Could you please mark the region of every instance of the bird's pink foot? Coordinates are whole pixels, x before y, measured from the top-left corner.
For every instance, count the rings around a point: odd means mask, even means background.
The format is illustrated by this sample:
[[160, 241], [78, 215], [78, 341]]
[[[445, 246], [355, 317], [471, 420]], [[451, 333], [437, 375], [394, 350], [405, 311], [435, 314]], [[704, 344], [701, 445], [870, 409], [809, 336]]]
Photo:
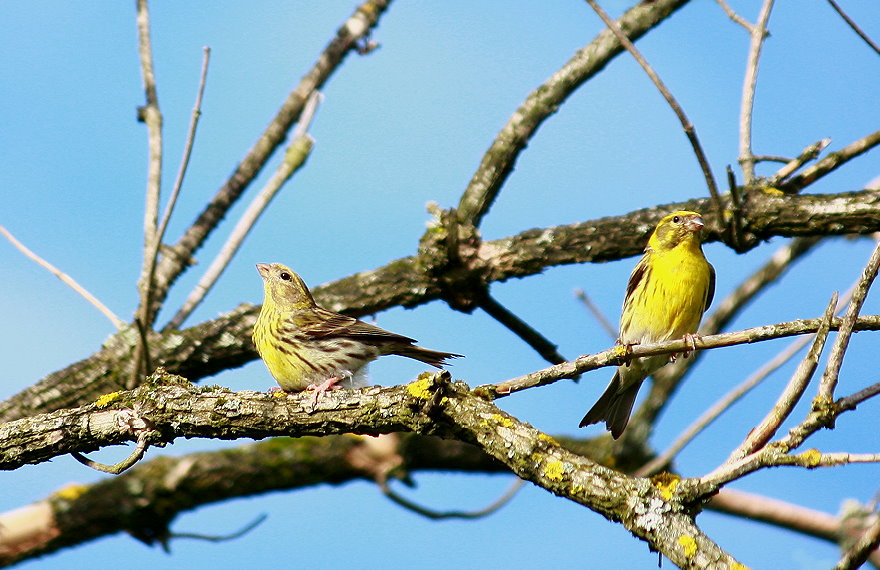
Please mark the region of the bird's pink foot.
[[337, 385], [346, 377], [342, 376], [333, 376], [328, 378], [323, 382], [319, 384], [310, 384], [305, 390], [314, 390], [314, 395], [312, 405], [313, 410], [317, 407], [317, 403], [320, 396], [325, 392], [329, 390], [340, 389], [341, 387]]
[[[623, 343], [618, 339], [617, 343], [623, 346], [623, 355], [628, 356], [632, 354], [632, 350], [633, 346], [640, 344], [639, 342], [627, 343]], [[628, 367], [630, 366], [632, 360], [627, 360], [624, 365]]]
[[[691, 333], [686, 333], [682, 338], [686, 343], [690, 344], [690, 347], [685, 349], [686, 350], [681, 353], [684, 358], [688, 358], [691, 352], [696, 351], [696, 342], [698, 335]], [[674, 362], [679, 354], [672, 354], [670, 357], [670, 362]]]

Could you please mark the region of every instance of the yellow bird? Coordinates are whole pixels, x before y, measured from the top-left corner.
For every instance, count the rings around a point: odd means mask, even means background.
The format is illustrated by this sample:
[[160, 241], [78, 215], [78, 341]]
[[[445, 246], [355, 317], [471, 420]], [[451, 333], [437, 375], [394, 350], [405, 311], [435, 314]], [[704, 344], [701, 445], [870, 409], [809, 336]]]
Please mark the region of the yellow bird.
[[[704, 223], [700, 215], [690, 211], [678, 211], [663, 217], [650, 237], [644, 254], [630, 276], [621, 316], [618, 342], [625, 345], [646, 344], [681, 338], [690, 338], [697, 332], [703, 314], [711, 304], [715, 287], [715, 270], [702, 253], [700, 236]], [[620, 366], [605, 391], [580, 422], [579, 428], [603, 421], [615, 440], [619, 438], [627, 425], [638, 390], [645, 379], [669, 361], [669, 356], [661, 355], [636, 359], [626, 365]]]
[[430, 350], [414, 345], [414, 339], [392, 333], [371, 324], [318, 307], [302, 278], [281, 263], [261, 263], [256, 266], [264, 282], [264, 302], [254, 328], [253, 340], [257, 350], [271, 374], [285, 392], [316, 390], [315, 403], [320, 394], [334, 387], [345, 378], [351, 379], [369, 362], [383, 355], [394, 354], [408, 357], [438, 368], [444, 367], [446, 360], [462, 355]]

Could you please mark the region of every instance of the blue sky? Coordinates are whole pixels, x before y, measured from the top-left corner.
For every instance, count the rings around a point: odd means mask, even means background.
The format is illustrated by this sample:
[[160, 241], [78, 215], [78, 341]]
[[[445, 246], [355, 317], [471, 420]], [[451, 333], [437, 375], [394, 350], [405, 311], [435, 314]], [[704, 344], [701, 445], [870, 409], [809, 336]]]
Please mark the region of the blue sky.
[[[414, 253], [428, 218], [426, 202], [453, 207], [495, 135], [522, 100], [602, 28], [586, 3], [571, 1], [520, 2], [394, 2], [373, 37], [382, 47], [366, 57], [352, 56], [330, 81], [311, 132], [317, 143], [307, 165], [279, 195], [189, 325], [263, 298], [255, 262], [281, 261], [314, 286]], [[132, 2], [80, 3], [1, 3], [0, 70], [2, 224], [30, 247], [78, 280], [125, 320], [134, 312], [141, 251], [146, 159], [146, 129], [135, 121], [135, 109], [143, 103]], [[56, 568], [110, 563], [124, 555], [132, 567], [268, 566], [281, 559], [310, 567], [507, 566], [647, 567], [657, 562], [645, 545], [588, 510], [528, 486], [501, 513], [477, 522], [430, 522], [390, 504], [372, 484], [354, 484], [270, 495], [206, 508], [177, 519], [175, 531], [230, 533], [265, 511], [270, 519], [247, 537], [225, 544], [175, 541], [171, 557], [121, 534], [23, 566]], [[175, 240], [244, 155], [285, 97], [355, 7], [352, 1], [187, 3], [153, 2], [153, 44], [166, 147], [165, 188], [173, 181], [193, 103], [204, 45], [213, 49], [197, 144], [169, 237]], [[676, 119], [633, 60], [622, 56], [570, 98], [531, 141], [481, 228], [487, 240], [536, 227], [569, 223], [707, 195], [696, 161]], [[879, 128], [880, 61], [821, 0], [778, 4], [772, 17], [757, 89], [754, 136], [756, 153], [795, 156], [807, 145], [830, 136], [832, 150]], [[689, 4], [638, 44], [694, 122], [717, 178], [723, 181], [725, 165], [736, 165], [739, 103], [748, 38], [712, 1]], [[1, 242], [0, 342], [5, 354], [0, 397], [8, 397], [47, 374], [93, 353], [112, 332], [111, 323], [57, 280]], [[556, 343], [568, 358], [607, 348], [611, 342], [572, 296], [582, 287], [615, 323], [633, 259], [614, 263], [548, 269], [543, 275], [493, 286], [493, 295]], [[474, 386], [519, 375], [545, 366], [540, 358], [484, 314], [463, 315], [434, 302], [414, 310], [394, 309], [377, 316], [379, 326], [419, 339], [423, 346], [467, 354], [454, 365], [453, 374]], [[848, 288], [871, 253], [871, 241], [837, 239], [823, 245], [738, 317], [732, 329], [820, 315], [832, 292]], [[779, 342], [713, 351], [689, 377], [658, 425], [652, 443], [661, 450], [705, 408], [786, 344]], [[707, 532], [741, 560], [757, 567], [825, 568], [837, 560], [834, 546], [755, 523], [706, 512], [698, 519]], [[833, 513], [847, 497], [867, 502], [877, 490], [878, 466], [859, 466], [811, 471], [777, 468], [732, 485]], [[599, 429], [577, 430], [577, 422], [607, 383], [610, 371], [600, 369], [580, 381], [527, 391], [500, 402], [505, 409], [553, 435], [596, 435]], [[777, 373], [684, 451], [678, 462], [682, 475], [700, 475], [717, 465], [769, 408], [794, 366]], [[67, 482], [91, 482], [102, 477], [67, 456], [0, 476], [0, 513], [44, 497]], [[424, 474], [407, 496], [438, 509], [476, 509], [493, 500], [510, 484], [511, 478]], [[871, 401], [812, 443], [824, 451], [877, 451], [880, 404]], [[785, 242], [778, 238], [741, 257], [715, 243], [704, 248], [718, 272], [718, 300]], [[869, 335], [858, 335], [842, 372], [841, 396], [877, 381]], [[880, 173], [877, 150], [812, 186], [811, 192], [859, 190]], [[171, 316], [212, 259], [234, 222], [228, 222], [198, 254], [199, 265], [179, 280], [160, 319]], [[405, 383], [422, 370], [418, 362], [386, 357], [371, 366], [371, 379], [382, 384]], [[274, 384], [260, 362], [210, 379], [233, 389], [265, 389]], [[862, 0], [845, 7], [877, 40], [880, 5]], [[148, 458], [237, 444], [199, 440], [148, 451]], [[730, 2], [749, 21], [757, 18], [758, 1]], [[95, 456], [108, 463], [127, 452], [115, 448]], [[616, 16], [629, 3], [609, 0], [602, 4]], [[871, 295], [864, 312], [878, 313], [877, 295]]]

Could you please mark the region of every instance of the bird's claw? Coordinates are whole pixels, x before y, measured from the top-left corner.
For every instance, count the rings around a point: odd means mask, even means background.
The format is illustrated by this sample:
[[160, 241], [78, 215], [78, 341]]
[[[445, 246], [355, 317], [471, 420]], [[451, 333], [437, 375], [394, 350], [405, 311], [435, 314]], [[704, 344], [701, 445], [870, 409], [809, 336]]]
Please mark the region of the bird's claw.
[[[687, 333], [681, 338], [690, 345], [688, 349], [687, 347], [682, 353], [683, 358], [688, 358], [691, 352], [696, 352], [696, 342], [698, 335], [691, 333]], [[678, 354], [671, 354], [670, 357], [670, 362], [674, 362], [677, 358]]]
[[314, 395], [312, 401], [312, 410], [316, 409], [319, 397], [324, 393], [330, 390], [340, 389], [341, 387], [337, 384], [345, 378], [344, 376], [331, 376], [323, 382], [319, 384], [311, 384], [305, 389], [308, 391], [314, 391]]

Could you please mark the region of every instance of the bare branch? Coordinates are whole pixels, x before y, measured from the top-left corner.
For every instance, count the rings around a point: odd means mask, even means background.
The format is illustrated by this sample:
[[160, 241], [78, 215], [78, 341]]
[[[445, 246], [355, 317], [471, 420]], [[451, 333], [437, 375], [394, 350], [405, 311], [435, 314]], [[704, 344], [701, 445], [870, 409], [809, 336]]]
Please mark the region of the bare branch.
[[876, 53], [880, 56], [880, 46], [870, 39], [871, 38], [864, 33], [854, 20], [851, 19], [842, 9], [835, 0], [827, 0], [832, 7], [844, 20], [857, 35]]
[[163, 330], [176, 330], [200, 303], [225, 269], [265, 209], [288, 180], [304, 165], [312, 150], [314, 141], [306, 132], [313, 118], [321, 97], [318, 91], [312, 93], [301, 116], [296, 133], [298, 135], [286, 150], [284, 159], [272, 177], [254, 198], [239, 220], [222, 248], [182, 306]]
[[[581, 356], [575, 360], [549, 367], [535, 372], [498, 383], [479, 386], [476, 390], [490, 397], [502, 397], [525, 389], [552, 384], [561, 379], [607, 366], [619, 366], [632, 359], [655, 355], [681, 353], [692, 348], [692, 343], [683, 338], [669, 341], [631, 346], [627, 349], [619, 345], [598, 353]], [[727, 333], [697, 337], [693, 341], [697, 350], [716, 348], [756, 342], [777, 338], [817, 332], [823, 324], [824, 319], [807, 319], [762, 326]], [[880, 316], [861, 316], [856, 321], [856, 330], [880, 330]], [[839, 330], [843, 318], [833, 318], [830, 323], [830, 330]]]
[[[433, 374], [425, 373], [409, 385], [346, 390], [326, 394], [312, 410], [310, 394], [289, 395], [282, 398], [255, 392], [234, 393], [221, 388], [201, 389], [158, 371], [151, 379], [153, 383], [104, 401], [105, 408], [97, 409], [95, 405], [57, 411], [49, 417], [34, 417], [0, 425], [0, 443], [8, 443], [13, 434], [29, 435], [16, 449], [0, 449], [0, 464], [7, 468], [29, 461], [39, 461], [63, 453], [118, 443], [133, 438], [131, 430], [115, 420], [119, 414], [132, 414], [151, 425], [150, 441], [169, 441], [179, 437], [261, 438], [276, 435], [296, 436], [350, 433], [373, 434], [404, 431], [420, 432], [472, 443], [522, 478], [560, 496], [566, 497], [618, 523], [679, 565], [692, 564], [702, 568], [713, 561], [734, 564], [735, 560], [704, 534], [675, 495], [666, 496], [651, 480], [626, 476], [560, 446], [552, 437], [504, 412], [490, 402], [473, 394], [464, 383], [453, 383], [446, 371]], [[690, 537], [686, 552], [677, 539], [683, 535]], [[156, 385], [164, 381], [178, 383], [174, 385]], [[439, 413], [444, 421], [435, 421]]]
[[610, 322], [594, 303], [591, 300], [583, 289], [579, 288], [575, 290], [575, 295], [585, 306], [594, 317], [601, 327], [607, 334], [612, 341], [616, 341], [618, 335], [618, 331], [613, 326]]
[[725, 0], [716, 0], [721, 7], [729, 18], [734, 22], [740, 25], [748, 31], [751, 32], [753, 26], [747, 21], [733, 10], [728, 4]]
[[[598, 73], [615, 57], [623, 51], [621, 44], [610, 31], [603, 31], [586, 46], [581, 49], [543, 84], [533, 91], [513, 114], [490, 146], [460, 199], [457, 209], [459, 220], [477, 227], [490, 208], [515, 165], [518, 157], [538, 129], [578, 87]], [[619, 19], [618, 25], [631, 40], [636, 40], [658, 25], [688, 0], [658, 0], [653, 2], [639, 2]]]
[[767, 23], [775, 0], [765, 0], [757, 21], [755, 25], [747, 27], [750, 35], [750, 46], [743, 85], [740, 116], [740, 144], [739, 161], [743, 171], [745, 186], [751, 185], [755, 181], [754, 159], [752, 147], [752, 116], [754, 105], [755, 91], [758, 73], [758, 66], [764, 41], [768, 34]]
[[381, 479], [377, 482], [385, 496], [395, 503], [404, 508], [419, 515], [432, 520], [453, 519], [465, 519], [472, 520], [486, 517], [496, 512], [510, 501], [522, 487], [525, 482], [521, 479], [516, 479], [505, 492], [495, 501], [482, 509], [474, 511], [437, 511], [421, 506], [398, 494], [388, 485], [387, 479]]
[[261, 514], [252, 521], [240, 529], [227, 535], [207, 535], [196, 533], [186, 533], [176, 532], [170, 533], [168, 538], [173, 539], [178, 539], [183, 538], [200, 540], [210, 542], [226, 542], [237, 539], [247, 534], [264, 522], [269, 516], [265, 514]]
[[550, 341], [527, 323], [498, 303], [491, 295], [487, 294], [480, 300], [479, 305], [485, 312], [523, 340], [548, 362], [555, 364], [566, 362], [565, 358], [558, 353], [557, 346]]
[[[789, 161], [772, 176], [768, 180], [768, 185], [772, 187], [777, 185], [790, 176], [799, 169], [807, 162], [815, 159], [830, 143], [831, 139], [825, 138], [810, 145], [804, 149], [798, 157]], [[757, 161], [765, 157], [752, 157]]]
[[718, 215], [722, 218], [723, 208], [718, 189], [707, 158], [699, 142], [694, 125], [689, 120], [681, 107], [656, 73], [630, 40], [626, 37], [618, 26], [604, 11], [595, 0], [585, 0], [614, 34], [618, 40], [640, 65], [660, 92], [678, 118], [687, 137], [691, 144], [705, 179], [710, 194], [714, 200]]
[[125, 459], [113, 465], [107, 465], [87, 458], [79, 452], [74, 452], [70, 454], [80, 463], [98, 471], [116, 475], [120, 474], [133, 466], [142, 459], [148, 446], [146, 435], [147, 432], [142, 432], [138, 439], [135, 450]]
[[832, 348], [826, 368], [819, 386], [818, 399], [825, 402], [832, 401], [844, 355], [848, 346], [853, 329], [853, 324], [857, 318], [871, 285], [876, 277], [880, 266], [880, 242], [879, 240], [863, 272], [862, 277], [856, 286], [851, 300], [846, 312], [835, 343]]
[[850, 161], [880, 144], [880, 129], [858, 140], [851, 143], [839, 151], [833, 152], [800, 174], [791, 178], [779, 186], [782, 191], [788, 193], [795, 193]]
[[0, 226], [0, 231], [8, 241], [27, 257], [35, 262], [50, 272], [76, 292], [108, 318], [119, 331], [128, 326], [107, 307], [71, 277], [64, 273], [29, 249], [12, 235], [4, 226]]

